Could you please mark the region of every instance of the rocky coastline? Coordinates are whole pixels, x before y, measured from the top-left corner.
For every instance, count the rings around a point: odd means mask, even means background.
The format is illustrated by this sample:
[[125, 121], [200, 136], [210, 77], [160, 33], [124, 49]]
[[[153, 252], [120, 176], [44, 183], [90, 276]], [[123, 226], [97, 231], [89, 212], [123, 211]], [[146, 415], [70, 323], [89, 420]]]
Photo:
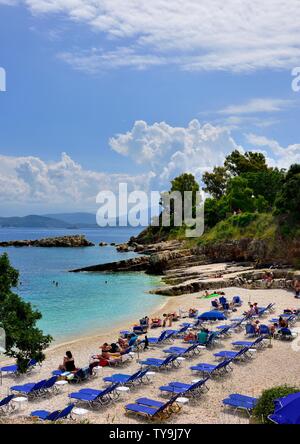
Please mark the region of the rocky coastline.
[[[136, 238], [131, 238], [128, 243], [116, 246], [119, 252], [135, 251], [139, 256], [127, 260], [93, 266], [75, 270], [72, 272], [113, 272], [142, 271], [147, 273], [161, 276], [164, 286], [154, 289], [151, 293], [169, 296], [174, 296], [229, 287], [239, 287], [253, 289], [266, 288], [266, 283], [264, 279], [266, 272], [272, 272], [273, 278], [272, 288], [291, 289], [295, 278], [300, 278], [300, 272], [288, 262], [289, 254], [276, 255], [265, 242], [248, 239], [237, 241], [224, 242], [220, 244], [207, 245], [188, 248], [186, 244], [177, 240], [158, 242], [154, 244], [140, 244], [136, 242]], [[300, 245], [289, 246], [289, 250], [298, 255], [300, 251]], [[275, 260], [270, 258], [273, 252]]]

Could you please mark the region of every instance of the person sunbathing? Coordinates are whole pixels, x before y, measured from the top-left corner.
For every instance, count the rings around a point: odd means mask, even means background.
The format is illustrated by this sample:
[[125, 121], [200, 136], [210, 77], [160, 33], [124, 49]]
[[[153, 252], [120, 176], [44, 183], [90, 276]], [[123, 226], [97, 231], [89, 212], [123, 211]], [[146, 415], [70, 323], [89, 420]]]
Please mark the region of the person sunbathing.
[[168, 323], [168, 327], [171, 327], [172, 326], [173, 318], [173, 314], [168, 314], [164, 313], [163, 316], [164, 318], [163, 323], [163, 327], [166, 327], [167, 322]]
[[157, 317], [151, 319], [151, 323], [150, 327], [153, 328], [160, 327], [161, 325], [161, 319]]
[[209, 333], [210, 332], [206, 329], [202, 329], [197, 335], [197, 342], [202, 345], [205, 345], [207, 342], [208, 337]]
[[102, 351], [103, 352], [110, 352], [111, 350], [111, 345], [107, 344], [109, 343], [104, 343], [103, 345], [99, 347]]
[[242, 314], [248, 317], [250, 317], [256, 314], [256, 312], [253, 304], [250, 304], [250, 309]]
[[271, 334], [273, 337], [275, 333], [278, 328], [278, 324], [276, 323], [274, 323], [268, 326]]
[[120, 343], [111, 343], [111, 348], [110, 353], [121, 353], [122, 349], [119, 344]]
[[120, 353], [114, 353], [106, 352], [102, 352], [101, 356], [100, 357], [105, 360], [110, 361], [121, 361], [122, 359], [122, 357]]
[[191, 317], [191, 318], [196, 316], [197, 310], [193, 308], [190, 308], [189, 311], [189, 317]]
[[63, 359], [63, 364], [61, 365], [59, 365], [59, 370], [66, 372], [73, 372], [77, 370], [76, 368], [74, 359], [72, 355], [71, 351], [67, 351], [66, 354]]
[[259, 313], [258, 303], [256, 301], [253, 305], [253, 309], [254, 309], [256, 315], [260, 314]]
[[288, 328], [288, 322], [281, 317], [279, 319], [279, 323], [278, 321], [280, 328]]
[[256, 334], [260, 333], [259, 332], [259, 329], [260, 325], [259, 327], [260, 321], [258, 320], [255, 321], [250, 324], [252, 325], [254, 329]]
[[120, 337], [117, 342], [118, 342], [119, 346], [120, 344], [121, 349], [124, 349], [128, 347], [128, 341], [125, 339]]
[[191, 332], [188, 333], [188, 334], [184, 336], [184, 342], [196, 341], [197, 339], [197, 335], [195, 333]]
[[214, 308], [218, 310], [221, 310], [223, 307], [221, 303], [220, 304], [217, 298], [213, 300], [212, 301], [211, 303]]
[[179, 320], [179, 314], [178, 316], [177, 312], [173, 312], [172, 314], [173, 318], [173, 322], [174, 320], [175, 322]]
[[146, 315], [144, 318], [140, 319], [140, 326], [147, 327], [149, 327], [149, 319]]

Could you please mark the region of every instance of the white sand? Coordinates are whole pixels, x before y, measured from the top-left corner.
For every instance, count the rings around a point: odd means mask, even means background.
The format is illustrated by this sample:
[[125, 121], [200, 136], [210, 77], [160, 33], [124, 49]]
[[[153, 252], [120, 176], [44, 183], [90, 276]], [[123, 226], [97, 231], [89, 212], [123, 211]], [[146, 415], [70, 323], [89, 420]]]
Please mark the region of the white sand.
[[[272, 348], [267, 348], [257, 353], [256, 358], [245, 364], [233, 364], [233, 372], [221, 379], [209, 381], [210, 391], [195, 402], [191, 402], [177, 415], [173, 415], [169, 421], [176, 423], [248, 423], [247, 415], [234, 415], [223, 410], [221, 401], [230, 393], [239, 393], [251, 396], [259, 396], [263, 389], [282, 384], [287, 384], [300, 386], [300, 352], [293, 350], [291, 342], [275, 340]], [[145, 396], [160, 400], [165, 399], [160, 395], [159, 386], [174, 380], [189, 383], [198, 376], [189, 367], [201, 362], [213, 363], [217, 362], [213, 354], [220, 350], [232, 350], [231, 341], [245, 338], [244, 332], [232, 334], [231, 338], [224, 340], [218, 347], [211, 350], [205, 350], [198, 357], [184, 361], [182, 366], [178, 369], [157, 373], [153, 384], [137, 387], [121, 398], [114, 404], [94, 410], [89, 410], [88, 414], [83, 417], [93, 423], [135, 423], [145, 421], [132, 415], [126, 415], [123, 406], [141, 396]], [[10, 386], [27, 382], [34, 382], [51, 376], [51, 371], [57, 368], [61, 361], [66, 350], [71, 349], [78, 367], [87, 365], [89, 356], [95, 352], [104, 341], [111, 342], [117, 338], [119, 330], [112, 331], [103, 336], [87, 338], [67, 344], [60, 345], [47, 351], [47, 358], [40, 370], [35, 370], [29, 375], [23, 376], [16, 379], [11, 376], [3, 376], [3, 383], [0, 387], [0, 397], [6, 395]], [[265, 306], [271, 302], [276, 302], [276, 313], [265, 318], [261, 323], [268, 323], [268, 319], [280, 314], [286, 308], [300, 308], [300, 300], [294, 299], [293, 294], [283, 290], [250, 290], [234, 288], [226, 288], [225, 292], [227, 297], [231, 298], [235, 295], [241, 295], [244, 303], [232, 317], [239, 316], [245, 309], [249, 300], [253, 302], [258, 302], [260, 306]], [[21, 416], [29, 414], [32, 410], [41, 409], [53, 410], [63, 408], [69, 402], [68, 393], [87, 387], [100, 389], [105, 386], [101, 375], [97, 378], [81, 384], [70, 384], [63, 388], [60, 394], [44, 399], [30, 401], [22, 413], [13, 413], [14, 418], [21, 421]], [[167, 311], [196, 307], [200, 312], [209, 310], [211, 305], [210, 299], [199, 299], [199, 294], [191, 294], [166, 299], [167, 304], [160, 313]], [[131, 374], [139, 368], [139, 363], [135, 360], [130, 363], [115, 369], [107, 367], [103, 368], [103, 375], [107, 376], [116, 373], [122, 373]], [[158, 357], [166, 357], [161, 348], [157, 347], [140, 355], [143, 359], [151, 356]], [[159, 336], [161, 329], [150, 331], [149, 336]], [[177, 339], [173, 345], [182, 345], [182, 340]], [[181, 322], [176, 322], [172, 326], [178, 329]]]

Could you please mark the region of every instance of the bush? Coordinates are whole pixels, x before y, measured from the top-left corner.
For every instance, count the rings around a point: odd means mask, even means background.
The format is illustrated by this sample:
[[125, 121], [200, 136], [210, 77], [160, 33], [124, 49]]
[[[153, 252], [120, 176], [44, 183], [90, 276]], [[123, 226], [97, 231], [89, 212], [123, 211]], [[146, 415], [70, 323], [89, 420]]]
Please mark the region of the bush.
[[236, 215], [231, 217], [232, 224], [235, 226], [243, 228], [246, 227], [252, 222], [257, 219], [257, 214], [253, 213], [241, 213], [243, 214]]
[[299, 388], [284, 385], [282, 386], [278, 386], [264, 391], [259, 399], [258, 403], [253, 411], [253, 415], [255, 419], [261, 423], [267, 424], [272, 422], [267, 419], [268, 415], [272, 414], [274, 411], [274, 400], [288, 395], [294, 393], [299, 392], [300, 390]]

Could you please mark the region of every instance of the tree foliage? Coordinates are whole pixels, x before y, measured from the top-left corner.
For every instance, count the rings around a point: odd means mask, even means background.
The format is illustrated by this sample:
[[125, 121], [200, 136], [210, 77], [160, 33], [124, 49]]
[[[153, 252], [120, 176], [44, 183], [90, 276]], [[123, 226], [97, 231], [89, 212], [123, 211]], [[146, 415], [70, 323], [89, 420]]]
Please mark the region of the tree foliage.
[[202, 179], [205, 185], [206, 186], [202, 189], [206, 192], [210, 194], [213, 198], [218, 199], [224, 195], [230, 175], [228, 171], [225, 167], [214, 167], [213, 172], [204, 172]]
[[254, 152], [247, 152], [244, 154], [237, 150], [234, 150], [231, 154], [227, 156], [224, 163], [224, 167], [233, 175], [238, 176], [245, 173], [254, 172], [266, 171], [268, 168], [265, 157], [262, 153]]
[[283, 185], [280, 191], [277, 196], [275, 203], [275, 214], [291, 216], [293, 218], [299, 221], [300, 219], [300, 164], [293, 164], [290, 168], [286, 175]]
[[45, 358], [43, 351], [46, 349], [52, 340], [51, 335], [44, 335], [42, 331], [36, 326], [37, 321], [41, 319], [42, 315], [39, 311], [33, 309], [30, 303], [23, 301], [21, 297], [12, 292], [12, 288], [17, 287], [19, 274], [11, 265], [7, 254], [5, 252], [0, 258], [0, 326], [5, 329], [6, 337], [6, 355], [12, 357], [16, 358], [21, 371], [25, 371], [27, 364], [30, 359], [34, 359], [38, 362], [42, 362]]

